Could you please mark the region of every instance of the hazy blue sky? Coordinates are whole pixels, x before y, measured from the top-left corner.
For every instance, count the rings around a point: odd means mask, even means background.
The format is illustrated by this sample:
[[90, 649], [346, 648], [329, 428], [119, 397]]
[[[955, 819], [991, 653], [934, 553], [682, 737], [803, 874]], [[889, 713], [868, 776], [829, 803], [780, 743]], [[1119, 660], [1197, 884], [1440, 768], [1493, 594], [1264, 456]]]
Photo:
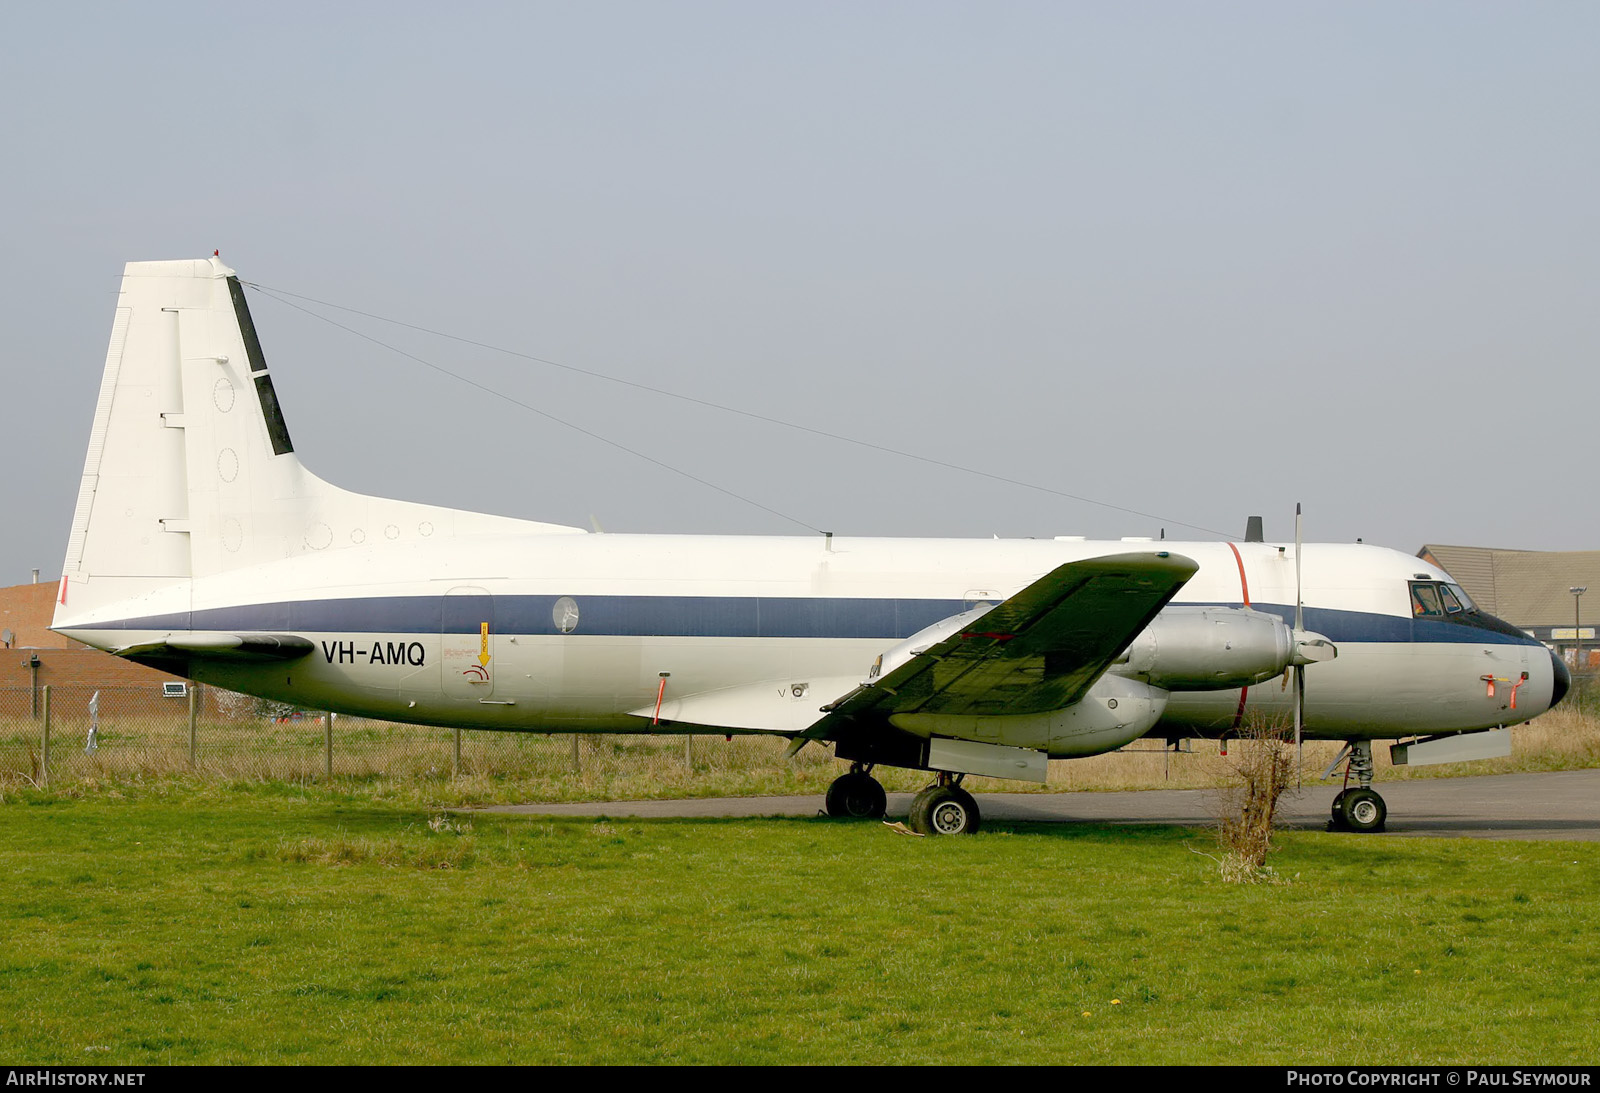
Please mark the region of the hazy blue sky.
[[[221, 253], [244, 279], [1157, 515], [1135, 516], [764, 425], [340, 314], [338, 320], [818, 527], [849, 535], [1189, 535], [1179, 522], [1236, 533], [1254, 512], [1281, 538], [1304, 501], [1309, 537], [1416, 547], [1427, 541], [1558, 549], [1600, 548], [1594, 426], [1600, 383], [1600, 4], [1451, 3], [689, 3], [265, 5], [8, 5], [0, 14], [0, 194], [5, 210], [0, 282], [5, 475], [0, 584], [58, 572], [123, 262]], [[258, 294], [252, 306], [298, 451], [324, 478], [364, 491], [621, 531], [790, 533], [801, 529], [456, 382]]]

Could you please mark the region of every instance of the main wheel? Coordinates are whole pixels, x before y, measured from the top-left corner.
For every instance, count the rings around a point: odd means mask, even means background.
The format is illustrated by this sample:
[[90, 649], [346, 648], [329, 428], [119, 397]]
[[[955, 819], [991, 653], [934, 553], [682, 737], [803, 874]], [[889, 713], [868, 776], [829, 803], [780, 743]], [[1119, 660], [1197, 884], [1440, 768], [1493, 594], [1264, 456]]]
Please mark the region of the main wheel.
[[826, 811], [830, 817], [849, 818], [882, 818], [886, 810], [886, 793], [879, 782], [868, 774], [857, 771], [844, 774], [831, 783], [826, 794]]
[[908, 817], [908, 825], [921, 834], [930, 835], [971, 834], [977, 832], [980, 822], [980, 815], [976, 802], [970, 794], [956, 786], [933, 786], [923, 791], [915, 798]]
[[906, 823], [912, 830], [924, 834], [929, 834], [928, 827], [929, 822], [928, 809], [932, 796], [940, 788], [936, 785], [930, 785], [918, 793], [913, 799], [908, 812]]
[[1339, 800], [1339, 818], [1343, 826], [1350, 831], [1361, 833], [1383, 831], [1387, 813], [1386, 803], [1378, 793], [1370, 789], [1359, 788], [1347, 791]]
[[1331, 817], [1329, 830], [1335, 830], [1342, 829], [1344, 822], [1342, 804], [1350, 789], [1341, 789], [1333, 800], [1331, 807]]

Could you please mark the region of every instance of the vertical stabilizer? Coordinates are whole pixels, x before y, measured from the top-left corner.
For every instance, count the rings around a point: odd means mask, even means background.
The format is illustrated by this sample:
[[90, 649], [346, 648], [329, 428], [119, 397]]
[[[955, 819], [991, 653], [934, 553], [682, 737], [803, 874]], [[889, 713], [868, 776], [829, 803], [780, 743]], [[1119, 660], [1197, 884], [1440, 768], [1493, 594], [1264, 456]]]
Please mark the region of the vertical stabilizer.
[[219, 261], [130, 262], [125, 269], [64, 564], [56, 617], [83, 616], [108, 603], [167, 595], [192, 575], [190, 545], [184, 527], [188, 518], [188, 455], [181, 425], [184, 405], [181, 333], [182, 315], [211, 308], [216, 286], [231, 274]]
[[126, 266], [63, 571], [63, 581], [54, 626], [69, 626], [120, 615], [186, 611], [191, 580], [329, 550], [405, 545], [408, 541], [489, 532], [581, 532], [575, 529], [355, 494], [330, 485], [304, 469], [295, 452], [241, 283], [233, 272], [216, 257], [206, 260], [130, 263]]

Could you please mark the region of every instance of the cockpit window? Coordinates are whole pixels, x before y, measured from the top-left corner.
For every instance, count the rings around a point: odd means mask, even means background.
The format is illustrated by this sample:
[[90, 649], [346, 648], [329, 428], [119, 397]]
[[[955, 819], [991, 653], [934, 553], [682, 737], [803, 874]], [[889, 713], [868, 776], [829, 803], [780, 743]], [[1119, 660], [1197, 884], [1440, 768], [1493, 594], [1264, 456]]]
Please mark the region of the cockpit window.
[[1453, 616], [1478, 610], [1459, 585], [1427, 581], [1412, 581], [1410, 585], [1413, 614], [1418, 617], [1437, 617], [1449, 615]]
[[1412, 582], [1410, 587], [1413, 607], [1413, 615], [1418, 616], [1441, 616], [1445, 613], [1439, 595], [1440, 585], [1429, 582]]

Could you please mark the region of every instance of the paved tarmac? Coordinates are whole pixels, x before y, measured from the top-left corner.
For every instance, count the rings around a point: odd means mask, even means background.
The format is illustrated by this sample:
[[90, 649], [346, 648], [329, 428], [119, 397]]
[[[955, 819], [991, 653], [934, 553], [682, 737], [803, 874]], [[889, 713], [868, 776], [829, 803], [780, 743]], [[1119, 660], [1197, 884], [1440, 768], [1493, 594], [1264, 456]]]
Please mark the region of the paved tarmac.
[[[1600, 841], [1600, 769], [1379, 783], [1375, 786], [1388, 804], [1388, 833], [1395, 836], [1484, 838], [1488, 839]], [[1067, 823], [1076, 822], [1205, 826], [1215, 822], [1218, 810], [1215, 790], [1153, 790], [1136, 792], [986, 793], [976, 795], [984, 823], [1033, 822]], [[539, 803], [491, 807], [482, 811], [549, 816], [629, 818], [811, 817], [821, 814], [822, 796], [813, 796], [605, 802], [574, 804]], [[1284, 827], [1299, 829], [1325, 829], [1338, 784], [1320, 784], [1290, 791], [1280, 803], [1279, 817]], [[889, 819], [903, 819], [913, 795], [892, 792], [888, 804]]]

